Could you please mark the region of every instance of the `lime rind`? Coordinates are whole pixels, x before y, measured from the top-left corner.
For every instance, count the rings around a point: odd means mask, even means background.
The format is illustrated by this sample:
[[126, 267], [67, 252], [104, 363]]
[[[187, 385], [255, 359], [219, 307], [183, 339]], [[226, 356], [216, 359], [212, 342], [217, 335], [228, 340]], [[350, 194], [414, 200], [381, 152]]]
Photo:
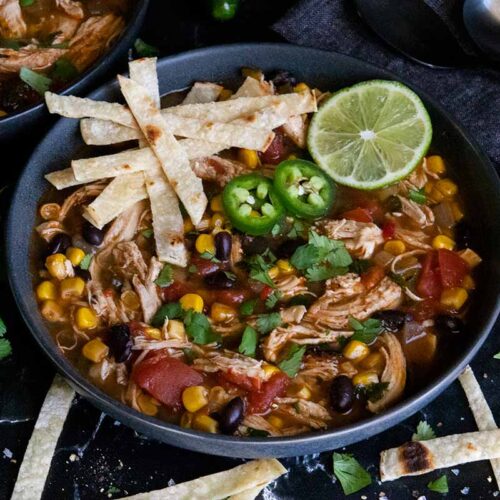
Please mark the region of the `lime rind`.
[[381, 188], [394, 183], [409, 175], [421, 161], [430, 146], [432, 135], [432, 124], [424, 105], [418, 96], [410, 89], [399, 82], [382, 80], [372, 80], [353, 85], [337, 92], [324, 102], [313, 117], [309, 126], [308, 139], [309, 150], [316, 163], [338, 183], [359, 189], [368, 190]]

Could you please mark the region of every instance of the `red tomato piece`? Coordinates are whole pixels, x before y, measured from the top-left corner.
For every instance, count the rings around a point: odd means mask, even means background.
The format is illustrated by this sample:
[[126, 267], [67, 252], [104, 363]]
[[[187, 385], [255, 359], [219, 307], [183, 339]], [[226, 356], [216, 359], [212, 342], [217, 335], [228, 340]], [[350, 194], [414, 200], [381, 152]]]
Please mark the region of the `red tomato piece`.
[[203, 383], [203, 376], [198, 372], [186, 364], [179, 360], [162, 353], [156, 353], [146, 358], [134, 367], [132, 375], [133, 379], [140, 387], [165, 405], [171, 408], [179, 408], [182, 404], [182, 393], [185, 388]]
[[340, 214], [340, 218], [344, 218], [350, 220], [367, 223], [373, 222], [373, 218], [368, 209], [364, 208], [356, 208]]
[[185, 294], [190, 292], [190, 289], [187, 284], [182, 282], [176, 281], [169, 286], [160, 289], [161, 296], [164, 302], [175, 302], [179, 300]]
[[383, 268], [375, 265], [369, 268], [366, 272], [361, 275], [361, 281], [366, 288], [366, 289], [370, 289], [377, 285], [385, 276], [385, 272]]
[[250, 377], [244, 374], [235, 371], [230, 369], [226, 372], [220, 372], [219, 377], [224, 381], [228, 382], [248, 391], [259, 391], [262, 386], [262, 379], [255, 377]]
[[387, 221], [382, 227], [382, 232], [384, 240], [389, 240], [394, 238], [395, 234], [396, 226], [394, 222], [392, 221]]
[[437, 264], [437, 256], [434, 251], [430, 251], [426, 256], [417, 282], [416, 289], [419, 294], [424, 297], [431, 297], [435, 298], [440, 296], [442, 289], [441, 278]]
[[442, 286], [448, 288], [461, 287], [464, 277], [469, 273], [470, 269], [466, 261], [461, 258], [457, 253], [446, 249], [439, 249], [437, 253]]
[[283, 133], [279, 130], [275, 130], [275, 135], [273, 140], [266, 150], [266, 151], [258, 153], [263, 164], [271, 164], [275, 165], [279, 163], [284, 160], [287, 154]]
[[380, 203], [377, 200], [369, 198], [371, 199], [362, 200], [359, 204], [359, 208], [360, 207], [368, 211], [373, 221], [378, 223], [383, 221], [385, 214], [383, 209]]
[[282, 373], [276, 373], [267, 381], [263, 384], [261, 390], [259, 391], [250, 392], [248, 396], [248, 414], [261, 414], [266, 412], [270, 407], [276, 397], [283, 396], [289, 384], [290, 380], [286, 374], [281, 372]]
[[259, 295], [260, 299], [263, 301], [265, 301], [273, 292], [273, 288], [267, 285], [265, 285], [263, 289], [261, 291]]

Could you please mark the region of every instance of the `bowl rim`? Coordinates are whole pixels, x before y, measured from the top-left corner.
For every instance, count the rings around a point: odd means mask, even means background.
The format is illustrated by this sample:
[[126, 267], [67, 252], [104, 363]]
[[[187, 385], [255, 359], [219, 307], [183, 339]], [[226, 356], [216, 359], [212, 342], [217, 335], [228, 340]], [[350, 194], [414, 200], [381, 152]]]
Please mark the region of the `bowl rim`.
[[[120, 51], [120, 47], [123, 42], [129, 35], [130, 31], [137, 23], [141, 23], [147, 9], [150, 0], [135, 0], [136, 4], [133, 9], [129, 14], [129, 19], [125, 27], [118, 37], [113, 43], [111, 47], [78, 76], [79, 77], [57, 94], [62, 95], [74, 94], [80, 91], [82, 86], [89, 82], [90, 79], [106, 67], [109, 63], [109, 58], [113, 56], [117, 51]], [[14, 113], [10, 113], [0, 117], [0, 127], [15, 121], [21, 120], [32, 113], [36, 113], [45, 107], [45, 103], [43, 98], [37, 103]]]
[[[179, 447], [223, 456], [249, 458], [268, 456], [282, 457], [324, 451], [336, 446], [344, 446], [375, 435], [402, 421], [429, 403], [453, 382], [478, 351], [488, 336], [500, 311], [500, 294], [497, 294], [495, 305], [489, 312], [482, 328], [468, 351], [464, 352], [446, 371], [436, 378], [432, 386], [423, 388], [384, 412], [340, 428], [286, 437], [238, 437], [210, 434], [183, 428], [140, 413], [108, 395], [81, 375], [57, 348], [50, 335], [36, 328], [30, 317], [33, 313], [24, 301], [23, 295], [16, 282], [15, 259], [15, 244], [17, 200], [19, 193], [29, 181], [28, 171], [37, 158], [39, 150], [57, 126], [66, 118], [60, 118], [47, 133], [33, 152], [20, 176], [13, 194], [6, 227], [6, 254], [9, 283], [19, 310], [32, 335], [57, 368], [61, 371], [75, 389], [103, 411], [130, 426], [146, 434]], [[268, 43], [264, 44], [244, 43], [212, 46], [162, 58], [158, 62], [159, 72], [162, 66], [209, 54], [224, 57], [229, 51], [276, 51], [293, 54], [329, 56], [384, 75], [388, 78], [406, 83], [434, 107], [466, 142], [480, 161], [484, 172], [500, 194], [500, 181], [489, 159], [481, 150], [475, 140], [464, 131], [455, 119], [433, 98], [413, 84], [391, 72], [356, 58], [333, 52], [279, 43]], [[112, 88], [117, 84], [111, 80], [90, 93], [89, 97]]]

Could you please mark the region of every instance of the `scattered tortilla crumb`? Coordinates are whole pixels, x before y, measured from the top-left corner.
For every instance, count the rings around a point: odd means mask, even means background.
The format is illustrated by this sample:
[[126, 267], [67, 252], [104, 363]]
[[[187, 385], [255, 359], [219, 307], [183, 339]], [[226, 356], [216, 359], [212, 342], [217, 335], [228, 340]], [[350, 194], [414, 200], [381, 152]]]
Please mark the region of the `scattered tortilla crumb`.
[[13, 453], [10, 449], [6, 448], [4, 448], [3, 453], [4, 458], [12, 459], [13, 455]]
[[460, 490], [463, 495], [467, 495], [469, 493], [470, 489], [469, 487], [465, 487]]
[[492, 482], [492, 478], [493, 477], [489, 476], [488, 475], [487, 480], [490, 484]]
[[456, 476], [458, 476], [460, 472], [460, 470], [458, 469], [451, 469], [451, 472]]
[[79, 458], [77, 454], [73, 453], [69, 456], [69, 458], [70, 462], [74, 462], [78, 460], [79, 460]]
[[484, 373], [483, 376], [484, 379], [487, 379], [488, 378], [488, 374], [486, 373]]
[[443, 425], [442, 421], [441, 423], [440, 421], [438, 424], [437, 422], [437, 427], [442, 427]]

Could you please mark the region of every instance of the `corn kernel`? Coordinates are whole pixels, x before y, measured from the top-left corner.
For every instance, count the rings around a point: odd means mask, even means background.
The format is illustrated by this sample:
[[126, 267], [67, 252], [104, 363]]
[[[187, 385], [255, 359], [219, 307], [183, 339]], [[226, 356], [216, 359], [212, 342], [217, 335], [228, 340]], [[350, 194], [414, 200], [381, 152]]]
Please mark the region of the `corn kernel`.
[[258, 154], [255, 150], [246, 149], [242, 148], [238, 150], [238, 157], [239, 161], [243, 163], [248, 167], [252, 169], [256, 169], [260, 164], [260, 160]]
[[208, 392], [206, 388], [202, 386], [190, 386], [183, 390], [182, 397], [182, 401], [185, 408], [190, 412], [194, 413], [196, 412], [208, 404]]
[[268, 274], [271, 279], [276, 279], [280, 274], [280, 270], [278, 266], [276, 265], [275, 265], [268, 270]]
[[385, 360], [383, 356], [380, 352], [371, 352], [366, 358], [362, 360], [361, 365], [364, 369], [376, 372], [377, 374], [381, 374], [385, 367]]
[[98, 326], [98, 319], [96, 315], [93, 310], [87, 307], [79, 307], [76, 311], [75, 317], [76, 323], [78, 328], [83, 329], [92, 329]]
[[49, 281], [42, 281], [37, 287], [36, 292], [38, 300], [55, 300], [57, 297], [57, 287], [53, 282]]
[[435, 185], [435, 181], [431, 180], [430, 180], [425, 184], [424, 188], [424, 192], [426, 195], [430, 195], [432, 192]]
[[369, 347], [365, 343], [355, 340], [353, 340], [348, 342], [348, 343], [344, 348], [342, 352], [344, 357], [352, 361], [360, 361], [366, 357], [370, 352]]
[[443, 175], [446, 171], [446, 169], [444, 161], [442, 157], [437, 155], [433, 155], [426, 158], [426, 164], [428, 169], [432, 172], [438, 175]]
[[60, 284], [61, 296], [64, 299], [69, 299], [73, 297], [80, 297], [83, 295], [85, 288], [85, 282], [82, 278], [78, 277], [71, 278], [66, 278], [62, 280]]
[[218, 100], [220, 101], [224, 101], [229, 100], [232, 95], [233, 95], [233, 91], [232, 91], [229, 89], [224, 89], [220, 92]]
[[277, 429], [281, 429], [283, 428], [285, 424], [284, 420], [280, 417], [275, 415], [270, 415], [267, 419], [268, 423]]
[[196, 414], [193, 418], [192, 423], [192, 427], [197, 430], [212, 433], [218, 433], [218, 422], [212, 418], [207, 415], [201, 414]]
[[468, 294], [466, 290], [460, 287], [445, 289], [441, 294], [440, 303], [445, 306], [451, 308], [455, 310], [459, 310], [464, 304], [468, 298]]
[[481, 257], [475, 252], [469, 248], [468, 248], [459, 252], [460, 257], [468, 263], [471, 268], [473, 268], [480, 264], [482, 261]]
[[220, 195], [216, 195], [211, 199], [210, 204], [210, 209], [214, 212], [223, 212], [222, 196]]
[[138, 310], [141, 306], [140, 300], [137, 294], [137, 293], [132, 290], [127, 290], [122, 293], [120, 298], [125, 307], [132, 310]]
[[225, 221], [225, 219], [223, 215], [219, 213], [215, 213], [211, 218], [211, 220], [210, 225], [212, 229], [222, 229], [224, 225]]
[[267, 363], [265, 363], [262, 367], [265, 373], [267, 378], [269, 378], [273, 375], [280, 372], [280, 370], [277, 366]]
[[297, 155], [295, 154], [291, 154], [287, 156], [287, 160], [293, 160], [297, 159]]
[[215, 244], [213, 235], [209, 234], [200, 234], [197, 238], [195, 243], [195, 247], [199, 254], [203, 254], [203, 253], [207, 252], [211, 254], [215, 254], [216, 249], [215, 248]]
[[358, 371], [350, 361], [345, 361], [339, 364], [339, 369], [341, 373], [344, 373], [350, 376], [352, 376], [358, 372], [356, 371]]
[[455, 247], [455, 241], [448, 237], [448, 236], [442, 234], [433, 238], [432, 243], [432, 247], [435, 249], [446, 249], [452, 251]]
[[211, 307], [210, 317], [214, 322], [219, 323], [228, 322], [234, 319], [238, 314], [236, 310], [232, 307], [219, 303], [213, 303]]
[[353, 377], [352, 382], [353, 380], [353, 385], [358, 386], [368, 386], [372, 384], [375, 384], [379, 382], [379, 378], [376, 372], [372, 371], [365, 371], [357, 374]]
[[144, 330], [147, 336], [153, 339], [158, 340], [162, 340], [163, 337], [160, 329], [152, 327], [146, 327]]
[[147, 414], [145, 415], [153, 416], [157, 414], [159, 409], [155, 399], [145, 394], [140, 394], [137, 399], [138, 405], [142, 413]]
[[181, 297], [179, 301], [182, 309], [187, 310], [192, 309], [196, 312], [201, 313], [204, 307], [204, 302], [201, 296], [197, 294], [189, 293]]
[[192, 426], [193, 414], [189, 412], [184, 412], [180, 420], [180, 425], [181, 427], [190, 429]]
[[462, 285], [462, 287], [466, 289], [467, 290], [471, 290], [475, 289], [475, 282], [471, 275], [466, 275], [463, 280]]
[[63, 309], [58, 303], [53, 300], [48, 300], [44, 301], [42, 305], [40, 310], [42, 315], [47, 321], [52, 322], [57, 322], [64, 321], [65, 317]]
[[173, 319], [171, 321], [169, 318], [167, 326], [167, 339], [175, 339], [183, 341], [187, 340], [186, 339], [186, 333], [184, 325], [182, 321]]
[[67, 277], [72, 273], [72, 269], [70, 261], [69, 261], [64, 254], [57, 253], [47, 257], [45, 265], [50, 275], [56, 279], [61, 280]]
[[280, 274], [287, 275], [293, 274], [295, 270], [295, 268], [290, 264], [289, 260], [285, 259], [279, 259], [276, 263], [277, 267], [279, 268]]
[[296, 391], [294, 392], [294, 396], [301, 399], [305, 399], [307, 400], [311, 399], [312, 394], [310, 389], [305, 385], [298, 387]]
[[459, 202], [454, 202], [451, 204], [451, 208], [452, 212], [455, 222], [458, 222], [463, 219], [464, 215], [464, 213]]
[[98, 337], [91, 340], [84, 345], [82, 349], [82, 355], [94, 363], [98, 363], [104, 359], [109, 353], [109, 347]]
[[384, 245], [384, 250], [389, 253], [393, 255], [399, 255], [405, 252], [406, 250], [406, 246], [404, 242], [400, 240], [389, 240], [391, 241], [387, 241]]
[[191, 220], [192, 219], [187, 218], [186, 220], [185, 218], [183, 225], [184, 233], [188, 233], [194, 231], [194, 226]]
[[458, 191], [458, 187], [454, 182], [449, 179], [441, 179], [436, 182], [434, 188], [432, 192], [434, 193], [436, 191], [442, 194], [445, 198], [449, 198], [455, 195]]
[[305, 83], [304, 82], [300, 82], [293, 87], [293, 91], [297, 93], [308, 91], [310, 90], [309, 86]]
[[442, 201], [445, 199], [445, 195], [438, 190], [436, 189], [435, 184], [430, 194], [430, 199], [435, 202], [437, 203]]
[[66, 256], [70, 261], [73, 266], [78, 266], [81, 262], [85, 256], [85, 252], [81, 249], [76, 247], [69, 247], [66, 252]]
[[250, 77], [260, 81], [264, 78], [262, 71], [255, 68], [245, 67], [241, 69], [242, 76], [246, 77]]

